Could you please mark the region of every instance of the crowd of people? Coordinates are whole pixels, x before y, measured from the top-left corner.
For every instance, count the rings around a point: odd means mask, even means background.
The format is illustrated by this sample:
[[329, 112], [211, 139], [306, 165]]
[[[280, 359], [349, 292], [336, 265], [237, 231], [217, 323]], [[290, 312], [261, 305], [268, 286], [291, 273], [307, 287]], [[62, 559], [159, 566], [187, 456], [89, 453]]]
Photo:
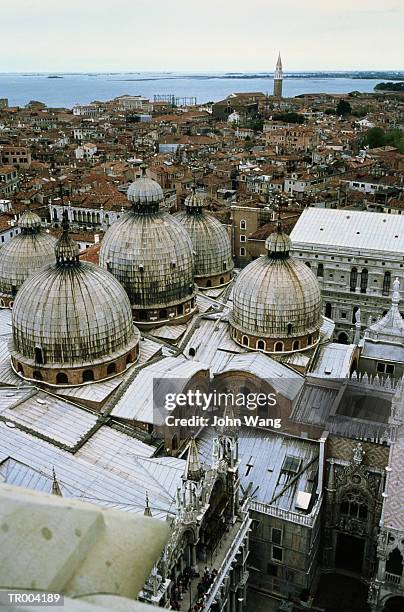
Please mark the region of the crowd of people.
[[[172, 610], [181, 610], [181, 603], [184, 599], [185, 594], [191, 587], [191, 582], [196, 578], [201, 578], [197, 585], [197, 601], [189, 608], [191, 612], [199, 612], [203, 609], [207, 593], [218, 573], [216, 569], [212, 569], [212, 572], [206, 565], [204, 571], [202, 578], [192, 567], [186, 567], [182, 573], [177, 578], [171, 595], [170, 604]], [[191, 598], [193, 599], [193, 594], [191, 594]]]

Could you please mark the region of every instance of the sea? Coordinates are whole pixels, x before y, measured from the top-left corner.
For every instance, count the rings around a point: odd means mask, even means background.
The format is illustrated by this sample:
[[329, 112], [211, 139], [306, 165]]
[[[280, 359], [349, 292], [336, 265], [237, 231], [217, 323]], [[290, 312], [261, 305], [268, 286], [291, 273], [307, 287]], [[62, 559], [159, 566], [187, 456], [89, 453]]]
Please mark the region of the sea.
[[[59, 107], [70, 108], [77, 104], [87, 104], [93, 101], [106, 101], [125, 94], [141, 95], [153, 100], [155, 95], [168, 95], [180, 98], [196, 98], [198, 104], [220, 100], [234, 92], [261, 92], [271, 94], [273, 90], [273, 73], [194, 73], [126, 73], [0, 73], [0, 98], [8, 98], [10, 106], [24, 106], [31, 100], [38, 100], [50, 107]], [[339, 74], [317, 73], [294, 73], [285, 75], [283, 87], [283, 96], [290, 97], [307, 93], [348, 93], [352, 91], [372, 92], [375, 85], [383, 78], [360, 78], [360, 73], [337, 75]]]

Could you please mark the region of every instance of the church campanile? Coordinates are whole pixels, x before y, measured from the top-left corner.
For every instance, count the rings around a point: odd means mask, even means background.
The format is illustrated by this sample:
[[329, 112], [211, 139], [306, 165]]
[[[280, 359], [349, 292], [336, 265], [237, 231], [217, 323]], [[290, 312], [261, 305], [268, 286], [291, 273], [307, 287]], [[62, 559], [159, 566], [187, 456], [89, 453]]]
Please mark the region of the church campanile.
[[274, 76], [274, 97], [279, 98], [283, 97], [282, 96], [283, 77], [282, 64], [280, 53], [279, 53], [275, 71]]

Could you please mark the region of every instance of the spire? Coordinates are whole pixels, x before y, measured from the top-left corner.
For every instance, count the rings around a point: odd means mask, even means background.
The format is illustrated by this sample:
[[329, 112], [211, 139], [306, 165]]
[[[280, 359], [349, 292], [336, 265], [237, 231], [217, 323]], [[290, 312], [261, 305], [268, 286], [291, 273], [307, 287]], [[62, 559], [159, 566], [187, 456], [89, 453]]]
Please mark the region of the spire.
[[280, 52], [279, 53], [278, 58], [274, 75], [274, 97], [279, 98], [283, 97], [282, 96], [282, 91], [283, 71], [282, 62]]
[[396, 277], [394, 282], [393, 283], [392, 306], [393, 305], [399, 306], [398, 305], [400, 301], [400, 283], [398, 277]]
[[144, 511], [144, 516], [151, 517], [152, 517], [152, 512], [149, 503], [149, 498], [147, 490], [146, 492], [146, 503]]
[[190, 441], [187, 458], [185, 470], [183, 478], [184, 480], [199, 481], [202, 475], [202, 469], [199, 457], [199, 455], [196, 443], [195, 438], [192, 437]]
[[69, 232], [70, 225], [69, 223], [67, 210], [64, 210], [62, 224], [62, 234], [56, 243], [55, 250], [56, 260], [58, 264], [66, 265], [66, 264], [70, 265], [79, 262], [79, 248], [76, 242], [70, 237]]
[[57, 479], [54, 467], [52, 469], [52, 479], [53, 477], [52, 486], [52, 494], [55, 495], [59, 496], [63, 496], [61, 490], [59, 483]]

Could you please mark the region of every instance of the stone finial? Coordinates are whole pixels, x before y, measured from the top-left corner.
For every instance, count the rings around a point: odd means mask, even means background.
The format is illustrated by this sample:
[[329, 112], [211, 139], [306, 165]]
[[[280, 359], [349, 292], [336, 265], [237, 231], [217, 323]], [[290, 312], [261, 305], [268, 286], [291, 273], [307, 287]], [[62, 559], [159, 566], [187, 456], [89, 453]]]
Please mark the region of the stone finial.
[[392, 304], [398, 305], [400, 301], [400, 283], [398, 277], [396, 277], [394, 283], [393, 281], [393, 285]]
[[191, 438], [189, 446], [186, 464], [183, 480], [199, 481], [201, 477], [203, 472], [200, 461], [197, 447], [196, 443], [195, 438]]
[[359, 465], [362, 463], [365, 452], [363, 449], [362, 445], [360, 442], [354, 447], [353, 452], [353, 460], [355, 464]]
[[149, 503], [149, 498], [147, 490], [146, 492], [146, 502], [144, 512], [144, 516], [152, 517], [152, 514], [151, 509]]
[[52, 469], [52, 494], [55, 495], [63, 497], [62, 493], [59, 482], [58, 482], [55, 471], [54, 466]]

